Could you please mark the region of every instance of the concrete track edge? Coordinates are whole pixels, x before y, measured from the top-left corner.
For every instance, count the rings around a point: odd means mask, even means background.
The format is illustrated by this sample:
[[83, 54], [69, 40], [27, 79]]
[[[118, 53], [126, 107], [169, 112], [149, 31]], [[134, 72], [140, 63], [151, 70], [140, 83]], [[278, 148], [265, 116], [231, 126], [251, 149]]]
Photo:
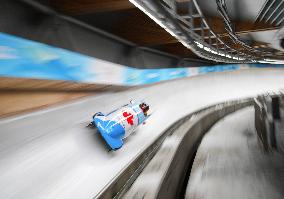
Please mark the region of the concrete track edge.
[[[206, 110], [198, 115], [191, 125], [189, 125], [189, 129], [185, 132], [184, 136], [179, 144], [176, 149], [175, 154], [171, 162], [169, 167], [164, 175], [157, 193], [156, 198], [179, 198], [183, 197], [183, 187], [184, 183], [188, 184], [187, 183], [191, 168], [191, 164], [194, 158], [196, 152], [201, 141], [203, 137], [213, 125], [221, 119], [230, 114], [236, 111], [251, 105], [253, 103], [251, 99], [237, 102], [232, 102], [227, 104], [223, 107], [217, 105], [211, 109]], [[168, 189], [169, 185], [172, 189]], [[187, 175], [184, 174], [187, 173]]]

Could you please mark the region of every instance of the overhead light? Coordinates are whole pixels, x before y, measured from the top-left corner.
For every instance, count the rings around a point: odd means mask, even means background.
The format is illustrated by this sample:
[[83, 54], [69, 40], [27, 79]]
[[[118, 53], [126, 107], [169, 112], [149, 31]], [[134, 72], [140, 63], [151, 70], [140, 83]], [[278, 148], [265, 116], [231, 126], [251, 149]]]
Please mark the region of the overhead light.
[[257, 62], [262, 63], [277, 64], [284, 64], [284, 61], [283, 60], [269, 59], [263, 59], [265, 60], [260, 60]]
[[204, 49], [205, 50], [209, 52], [211, 52], [211, 49], [205, 46]]
[[199, 43], [198, 41], [194, 41], [194, 43], [196, 43], [199, 48], [203, 48], [204, 47], [203, 44]]

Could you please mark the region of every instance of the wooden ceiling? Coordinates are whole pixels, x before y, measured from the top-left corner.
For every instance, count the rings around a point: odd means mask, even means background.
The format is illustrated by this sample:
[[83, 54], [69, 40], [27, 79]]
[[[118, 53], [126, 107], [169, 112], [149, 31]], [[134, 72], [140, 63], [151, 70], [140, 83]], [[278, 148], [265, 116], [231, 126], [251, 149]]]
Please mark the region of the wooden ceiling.
[[[158, 49], [170, 53], [174, 54], [183, 58], [199, 58], [187, 48], [186, 48], [167, 32], [132, 4], [127, 0], [50, 0], [47, 2], [52, 8], [59, 12], [73, 17], [105, 30], [109, 32], [139, 45]], [[276, 28], [266, 24], [257, 24], [247, 21], [237, 21], [235, 24], [237, 34], [267, 30]], [[205, 16], [209, 24], [216, 34], [222, 37], [225, 41], [228, 40], [228, 35], [224, 28], [224, 24], [222, 19], [215, 16]], [[189, 0], [178, 0], [178, 2], [182, 3]], [[195, 23], [199, 23], [197, 20]]]
[[50, 0], [50, 5], [56, 9], [58, 11], [71, 15], [82, 15], [91, 14], [99, 12], [105, 12], [123, 10], [131, 9], [135, 8], [135, 6], [127, 0], [71, 0], [73, 1], [67, 0]]

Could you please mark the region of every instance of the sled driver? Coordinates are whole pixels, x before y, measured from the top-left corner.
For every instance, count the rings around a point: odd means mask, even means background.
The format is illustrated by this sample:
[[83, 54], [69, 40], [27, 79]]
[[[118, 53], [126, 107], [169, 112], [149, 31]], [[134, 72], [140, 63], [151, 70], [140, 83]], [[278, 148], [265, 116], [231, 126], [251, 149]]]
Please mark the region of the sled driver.
[[143, 112], [146, 117], [147, 115], [147, 113], [149, 109], [149, 105], [143, 102], [143, 104], [142, 102], [139, 106]]

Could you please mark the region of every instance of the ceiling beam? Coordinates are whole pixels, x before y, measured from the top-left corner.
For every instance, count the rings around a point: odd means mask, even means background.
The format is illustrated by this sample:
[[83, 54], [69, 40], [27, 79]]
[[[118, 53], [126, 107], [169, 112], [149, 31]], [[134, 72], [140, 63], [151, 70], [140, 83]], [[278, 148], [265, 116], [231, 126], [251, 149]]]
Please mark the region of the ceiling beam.
[[99, 12], [105, 12], [123, 10], [131, 9], [136, 8], [134, 5], [127, 0], [50, 0], [50, 5], [56, 10], [63, 13], [71, 15], [84, 15], [91, 14]]

